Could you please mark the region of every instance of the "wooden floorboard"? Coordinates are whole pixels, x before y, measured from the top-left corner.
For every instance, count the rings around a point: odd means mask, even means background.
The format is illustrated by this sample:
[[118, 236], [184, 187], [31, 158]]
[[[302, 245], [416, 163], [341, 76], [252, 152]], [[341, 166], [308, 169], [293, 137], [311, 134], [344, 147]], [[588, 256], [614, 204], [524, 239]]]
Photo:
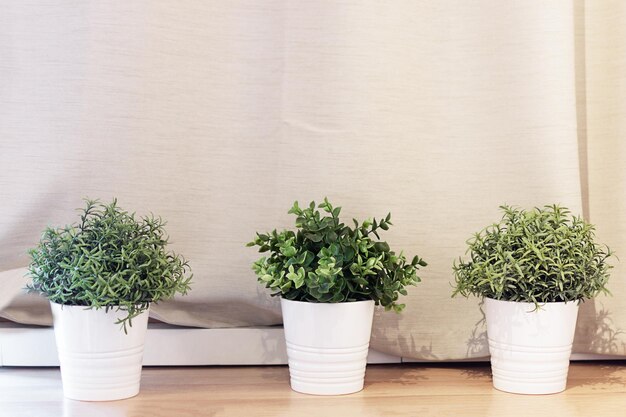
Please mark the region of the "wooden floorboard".
[[578, 362], [571, 365], [567, 391], [559, 394], [542, 396], [512, 395], [492, 389], [488, 364], [428, 364], [368, 365], [365, 389], [360, 393], [337, 397], [318, 397], [296, 393], [290, 390], [287, 366], [244, 367], [221, 367], [143, 368], [141, 393], [136, 397], [128, 400], [102, 403], [81, 402], [63, 399], [59, 368], [0, 368], [0, 417], [40, 416], [45, 417], [101, 417], [152, 416], [156, 417], [215, 416], [320, 416], [324, 417], [341, 416], [518, 416], [529, 417], [548, 416], [552, 417], [571, 416], [626, 416], [626, 362]]

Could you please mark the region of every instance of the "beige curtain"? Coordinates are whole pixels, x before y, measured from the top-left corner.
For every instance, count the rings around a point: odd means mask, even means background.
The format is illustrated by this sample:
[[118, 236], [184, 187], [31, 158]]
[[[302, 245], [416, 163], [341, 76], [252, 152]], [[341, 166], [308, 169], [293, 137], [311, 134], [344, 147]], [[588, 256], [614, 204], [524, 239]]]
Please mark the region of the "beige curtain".
[[[259, 230], [292, 226], [293, 219], [286, 212], [293, 200], [308, 201], [326, 196], [342, 207], [347, 218], [377, 216], [392, 212], [395, 225], [387, 235], [392, 246], [428, 260], [421, 285], [410, 290], [403, 314], [377, 312], [372, 346], [382, 351], [419, 359], [458, 359], [486, 355], [485, 330], [477, 299], [451, 299], [451, 261], [463, 253], [470, 234], [499, 217], [498, 206], [504, 203], [528, 207], [558, 202], [598, 224], [598, 238], [626, 258], [626, 153], [623, 137], [626, 130], [626, 4], [621, 1], [348, 1], [184, 1], [42, 2], [3, 2], [0, 9], [0, 303], [3, 317], [23, 323], [50, 324], [49, 310], [44, 300], [23, 293], [26, 249], [36, 243], [43, 226], [71, 223], [84, 195], [108, 200], [117, 195], [122, 206], [140, 213], [152, 211], [168, 219], [173, 248], [190, 259], [196, 276], [191, 295], [154, 307], [154, 316], [169, 323], [205, 327], [225, 327], [280, 324], [279, 303], [258, 286], [249, 265], [259, 255], [243, 245]], [[626, 302], [625, 266], [616, 265], [610, 287], [614, 295], [585, 303], [580, 316], [575, 351], [625, 354]]]

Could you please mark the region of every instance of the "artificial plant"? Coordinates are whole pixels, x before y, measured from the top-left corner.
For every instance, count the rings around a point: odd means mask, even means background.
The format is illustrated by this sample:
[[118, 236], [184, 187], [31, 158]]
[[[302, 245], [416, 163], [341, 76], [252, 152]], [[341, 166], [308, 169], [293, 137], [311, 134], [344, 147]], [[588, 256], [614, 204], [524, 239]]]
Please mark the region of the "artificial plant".
[[606, 285], [611, 267], [606, 261], [612, 254], [610, 249], [595, 242], [595, 227], [580, 217], [571, 215], [567, 208], [556, 205], [549, 205], [528, 211], [510, 206], [500, 206], [503, 213], [501, 221], [490, 226], [477, 233], [467, 242], [469, 259], [455, 261], [453, 268], [456, 283], [453, 295], [460, 294], [464, 296], [473, 295], [497, 300], [527, 302], [538, 304], [549, 302], [563, 302], [589, 299], [601, 292], [608, 292]]
[[273, 291], [272, 295], [279, 295], [289, 300], [326, 303], [334, 303], [367, 300], [372, 300], [388, 309], [402, 310], [405, 306], [396, 302], [400, 295], [407, 295], [406, 286], [415, 284], [420, 281], [417, 271], [420, 266], [426, 266], [426, 262], [416, 255], [409, 263], [403, 253], [396, 254], [385, 241], [380, 240], [379, 232], [387, 230], [391, 224], [391, 213], [379, 220], [371, 219], [360, 222], [353, 218], [354, 227], [341, 223], [339, 216], [342, 207], [334, 207], [326, 198], [318, 207], [324, 212], [317, 211], [315, 202], [311, 202], [307, 208], [301, 208], [296, 201], [288, 212], [296, 216], [296, 230], [273, 231], [268, 233], [257, 233], [256, 238], [248, 246], [259, 246], [259, 252], [269, 252], [252, 265], [260, 283]]
[[38, 246], [28, 251], [31, 259], [28, 272], [33, 281], [26, 287], [31, 291], [39, 292], [56, 304], [122, 310], [128, 314], [119, 321], [126, 330], [126, 323], [132, 325], [131, 319], [146, 310], [150, 304], [173, 296], [177, 293], [186, 294], [190, 287], [191, 274], [188, 262], [181, 256], [167, 250], [168, 238], [164, 230], [165, 222], [160, 218], [149, 216], [139, 218], [119, 208], [115, 199], [109, 204], [103, 204], [98, 201], [86, 200], [86, 206], [82, 210], [79, 223], [59, 228], [46, 227]]

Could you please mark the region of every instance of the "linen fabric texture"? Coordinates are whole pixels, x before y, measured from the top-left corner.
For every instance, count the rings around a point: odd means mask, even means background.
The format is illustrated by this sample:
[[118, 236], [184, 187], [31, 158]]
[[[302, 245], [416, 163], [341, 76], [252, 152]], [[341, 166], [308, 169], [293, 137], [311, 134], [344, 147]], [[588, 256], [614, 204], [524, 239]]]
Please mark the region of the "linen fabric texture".
[[[394, 225], [384, 236], [394, 249], [422, 256], [430, 265], [419, 272], [424, 282], [409, 290], [403, 314], [376, 311], [371, 346], [377, 350], [413, 359], [446, 360], [487, 356], [486, 330], [478, 299], [451, 298], [452, 261], [466, 251], [465, 241], [476, 231], [500, 218], [499, 205], [508, 204], [529, 208], [559, 202], [597, 225], [597, 238], [626, 258], [626, 2], [617, 1], [370, 1], [142, 1], [4, 2], [0, 7], [0, 295], [1, 317], [21, 323], [49, 325], [52, 321], [46, 299], [24, 294], [27, 248], [34, 246], [45, 226], [73, 223], [84, 196], [110, 201], [115, 196], [123, 208], [142, 214], [155, 213], [167, 219], [172, 249], [189, 259], [195, 275], [191, 294], [152, 307], [152, 316], [171, 324], [211, 328], [280, 325], [280, 302], [257, 284], [250, 264], [261, 255], [245, 245], [256, 232], [292, 226], [294, 218], [286, 212], [295, 199], [303, 203], [327, 197], [342, 208], [346, 220], [391, 214]], [[573, 352], [626, 355], [626, 267], [617, 262], [609, 286], [614, 296], [586, 301], [581, 307]]]

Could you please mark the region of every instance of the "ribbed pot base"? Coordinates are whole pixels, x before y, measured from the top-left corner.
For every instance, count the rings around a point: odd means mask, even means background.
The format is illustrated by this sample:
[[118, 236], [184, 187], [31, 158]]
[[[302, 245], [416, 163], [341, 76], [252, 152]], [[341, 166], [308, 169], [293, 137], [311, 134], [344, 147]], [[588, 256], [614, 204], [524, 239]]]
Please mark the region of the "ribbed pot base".
[[523, 394], [550, 394], [565, 391], [569, 366], [572, 344], [560, 347], [542, 347], [514, 346], [489, 340], [494, 388], [507, 392]]
[[363, 379], [350, 383], [345, 383], [341, 384], [337, 383], [329, 384], [324, 384], [318, 383], [297, 381], [292, 375], [291, 382], [291, 386], [292, 390], [301, 393], [315, 395], [342, 395], [354, 393], [361, 391], [364, 385]]
[[565, 390], [578, 310], [578, 304], [574, 302], [564, 303], [545, 303], [538, 310], [533, 303], [510, 302], [494, 300], [486, 298], [485, 309], [494, 388], [506, 392], [522, 394], [553, 394]]
[[84, 401], [110, 401], [126, 399], [138, 395], [140, 386], [139, 382], [131, 384], [131, 386], [124, 388], [119, 386], [117, 383], [115, 387], [109, 389], [101, 387], [94, 389], [82, 389], [70, 386], [66, 386], [68, 382], [64, 382], [64, 387], [63, 392], [65, 397], [73, 400]]
[[133, 348], [106, 352], [77, 353], [73, 352], [59, 351], [59, 357], [61, 366], [64, 394], [67, 398], [85, 401], [104, 401], [124, 399], [135, 396], [139, 393], [141, 376], [143, 352], [145, 348], [141, 345]]
[[292, 389], [298, 392], [317, 395], [342, 395], [357, 392], [363, 389], [369, 343], [352, 348], [313, 348], [302, 346], [287, 342], [287, 348]]
[[65, 397], [75, 400], [88, 401], [107, 401], [125, 399], [139, 394], [145, 337], [147, 328], [148, 310], [132, 319], [132, 326], [127, 325], [127, 334], [116, 322], [127, 314], [123, 311], [87, 309], [81, 306], [62, 306], [51, 302], [55, 333]]
[[357, 392], [363, 389], [366, 366], [374, 307], [374, 301], [364, 301], [340, 303], [314, 303], [294, 301], [282, 299], [281, 301], [292, 390], [303, 393], [317, 395], [342, 395]]
[[495, 377], [495, 370], [494, 373], [493, 385], [495, 389], [505, 392], [519, 394], [538, 395], [559, 393], [565, 390], [566, 386], [566, 378], [559, 381], [549, 382], [539, 382], [535, 381], [523, 382], [518, 379], [510, 380]]

